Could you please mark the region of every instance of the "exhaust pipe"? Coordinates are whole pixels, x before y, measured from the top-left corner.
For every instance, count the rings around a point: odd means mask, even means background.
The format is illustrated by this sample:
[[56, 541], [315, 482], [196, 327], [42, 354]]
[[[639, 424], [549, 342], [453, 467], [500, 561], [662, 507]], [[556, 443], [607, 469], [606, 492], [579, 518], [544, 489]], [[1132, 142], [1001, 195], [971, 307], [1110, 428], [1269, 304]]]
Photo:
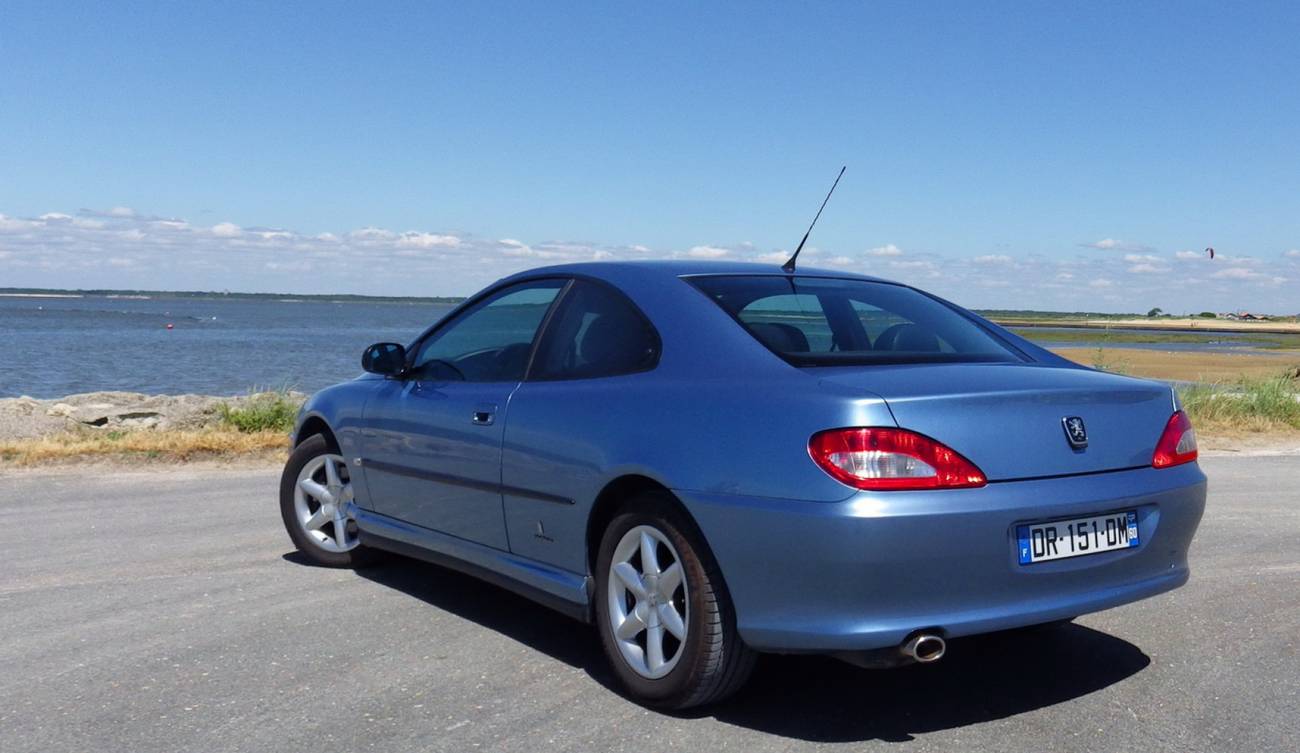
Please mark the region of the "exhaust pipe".
[[946, 651], [946, 642], [941, 636], [929, 633], [919, 633], [904, 642], [899, 649], [900, 653], [905, 657], [919, 663], [929, 663], [937, 661], [943, 657]]

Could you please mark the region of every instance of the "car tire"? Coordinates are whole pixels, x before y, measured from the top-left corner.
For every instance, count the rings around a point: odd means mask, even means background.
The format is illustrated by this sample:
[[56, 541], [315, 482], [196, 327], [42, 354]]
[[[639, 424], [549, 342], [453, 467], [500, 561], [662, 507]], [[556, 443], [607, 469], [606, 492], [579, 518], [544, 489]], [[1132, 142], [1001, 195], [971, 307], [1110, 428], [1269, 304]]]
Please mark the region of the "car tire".
[[292, 451], [283, 471], [280, 486], [280, 509], [286, 530], [295, 547], [314, 564], [332, 567], [357, 567], [375, 562], [377, 552], [360, 545], [355, 519], [355, 511], [350, 472], [338, 449], [320, 434], [307, 438]]
[[[737, 632], [734, 608], [718, 567], [697, 529], [665, 494], [644, 494], [633, 500], [606, 526], [596, 558], [596, 617], [604, 650], [621, 684], [638, 701], [657, 708], [680, 709], [717, 702], [738, 690], [747, 681], [755, 665], [756, 653], [747, 647]], [[646, 567], [645, 536], [653, 541], [655, 568]], [[658, 654], [650, 647], [651, 640], [658, 640]], [[679, 640], [674, 627], [685, 629]]]

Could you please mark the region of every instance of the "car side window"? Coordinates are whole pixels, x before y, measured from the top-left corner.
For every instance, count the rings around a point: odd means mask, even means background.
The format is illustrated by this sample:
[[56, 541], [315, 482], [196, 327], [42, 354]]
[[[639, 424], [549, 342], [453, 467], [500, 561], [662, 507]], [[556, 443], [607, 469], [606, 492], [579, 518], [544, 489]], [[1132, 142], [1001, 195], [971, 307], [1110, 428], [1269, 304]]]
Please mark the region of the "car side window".
[[578, 279], [565, 295], [545, 332], [530, 378], [545, 380], [598, 378], [649, 370], [657, 364], [660, 351], [660, 339], [654, 328], [623, 294], [606, 285]]
[[493, 382], [519, 381], [523, 378], [536, 334], [548, 310], [567, 281], [559, 278], [524, 283], [505, 289], [479, 303], [420, 343], [413, 363], [413, 378], [446, 381]]

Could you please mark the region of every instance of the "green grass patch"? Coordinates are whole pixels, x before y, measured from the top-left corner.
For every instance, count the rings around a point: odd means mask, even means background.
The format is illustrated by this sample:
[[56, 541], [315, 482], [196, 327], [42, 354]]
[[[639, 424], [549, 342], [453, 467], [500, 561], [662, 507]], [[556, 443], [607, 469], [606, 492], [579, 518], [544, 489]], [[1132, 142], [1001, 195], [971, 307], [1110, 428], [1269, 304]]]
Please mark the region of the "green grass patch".
[[222, 424], [245, 433], [270, 432], [290, 432], [301, 404], [284, 392], [267, 392], [252, 395], [244, 402], [238, 405], [222, 404], [218, 409]]
[[1235, 382], [1196, 385], [1179, 390], [1183, 406], [1198, 429], [1203, 427], [1213, 431], [1245, 431], [1252, 432], [1300, 429], [1300, 383], [1287, 375], [1264, 379], [1242, 379]]

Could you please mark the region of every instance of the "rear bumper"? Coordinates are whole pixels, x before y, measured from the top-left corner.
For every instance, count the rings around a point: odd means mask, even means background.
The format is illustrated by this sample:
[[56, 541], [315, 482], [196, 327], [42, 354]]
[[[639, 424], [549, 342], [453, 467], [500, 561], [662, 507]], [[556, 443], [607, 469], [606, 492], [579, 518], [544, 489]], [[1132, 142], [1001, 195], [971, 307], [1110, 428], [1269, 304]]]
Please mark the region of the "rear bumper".
[[[721, 568], [736, 607], [739, 631], [748, 644], [760, 650], [798, 652], [848, 651], [892, 647], [916, 629], [929, 628], [956, 637], [1040, 623], [1114, 607], [1176, 588], [1188, 580], [1187, 551], [1204, 509], [1206, 481], [1197, 464], [1168, 469], [1143, 469], [1065, 478], [991, 484], [981, 489], [857, 494], [836, 504], [677, 491], [702, 529]], [[1018, 564], [1014, 529], [1019, 523], [1136, 509], [1142, 544], [1137, 548], [1023, 566]]]

